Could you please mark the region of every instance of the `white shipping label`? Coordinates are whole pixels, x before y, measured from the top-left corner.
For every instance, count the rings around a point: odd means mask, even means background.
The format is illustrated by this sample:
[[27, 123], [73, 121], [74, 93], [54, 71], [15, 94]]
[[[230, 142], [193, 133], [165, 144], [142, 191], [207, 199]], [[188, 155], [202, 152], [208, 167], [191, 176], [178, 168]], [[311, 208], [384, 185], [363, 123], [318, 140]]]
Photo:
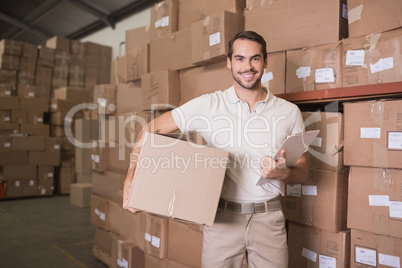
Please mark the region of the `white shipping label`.
[[344, 3], [342, 6], [342, 17], [346, 19], [348, 19], [348, 11], [347, 4]]
[[161, 19], [160, 19], [156, 21], [155, 24], [155, 29], [159, 28], [160, 26], [161, 28]]
[[160, 248], [160, 238], [155, 236], [152, 236], [151, 245], [155, 247]]
[[360, 138], [377, 138], [377, 139], [381, 138], [381, 128], [367, 127], [364, 127], [360, 128]]
[[302, 188], [302, 194], [304, 195], [308, 195], [317, 196], [317, 186], [305, 185], [303, 185]]
[[127, 260], [123, 258], [122, 260], [118, 259], [117, 262], [118, 267], [127, 268], [128, 268], [128, 262]]
[[334, 73], [332, 68], [321, 68], [315, 70], [315, 82], [318, 83], [333, 83], [335, 82], [335, 78]]
[[100, 220], [105, 221], [106, 220], [106, 216], [104, 212], [100, 212], [99, 215]]
[[356, 247], [355, 250], [355, 259], [357, 263], [360, 263], [375, 267], [376, 267], [377, 262], [376, 257], [376, 250], [373, 250], [364, 248]]
[[311, 145], [319, 147], [322, 147], [322, 138], [320, 137], [316, 137], [311, 144]]
[[35, 181], [33, 180], [29, 180], [29, 186], [34, 186], [35, 185]]
[[382, 265], [388, 266], [390, 267], [399, 268], [401, 267], [400, 262], [400, 258], [399, 256], [395, 256], [379, 253], [379, 264]]
[[37, 117], [37, 122], [40, 123], [44, 122], [43, 121], [43, 118], [39, 117], [38, 119]]
[[11, 96], [11, 91], [8, 90], [3, 93], [7, 96]]
[[390, 201], [389, 204], [389, 216], [393, 218], [401, 218], [402, 220], [402, 202], [398, 201]]
[[362, 66], [364, 63], [365, 51], [363, 50], [348, 50], [346, 56], [346, 60], [345, 64], [351, 66]]
[[146, 241], [151, 242], [151, 235], [149, 233], [145, 233], [145, 239]]
[[169, 26], [169, 16], [164, 16], [166, 17], [163, 17], [160, 19], [161, 23], [160, 21], [160, 27], [165, 27]]
[[296, 71], [296, 75], [298, 79], [302, 78], [309, 77], [311, 72], [311, 68], [309, 67], [299, 67]]
[[402, 150], [402, 132], [388, 132], [388, 149], [391, 149]]
[[57, 107], [57, 104], [51, 104], [51, 108], [53, 109], [57, 109], [58, 105]]
[[317, 258], [317, 254], [314, 252], [303, 247], [302, 252], [302, 254], [301, 255], [306, 258], [314, 262], [316, 262]]
[[302, 184], [297, 184], [291, 185], [287, 184], [286, 187], [286, 195], [290, 196], [301, 197], [302, 191]]
[[41, 194], [44, 195], [46, 194], [46, 189], [42, 188], [41, 190]]
[[15, 181], [15, 187], [20, 187], [20, 181]]
[[5, 148], [10, 148], [11, 147], [11, 143], [9, 142], [5, 142], [4, 145]]
[[[71, 118], [66, 117], [65, 116], [64, 121], [68, 123], [72, 123], [73, 119]], [[106, 107], [106, 104], [105, 105]]]
[[272, 72], [267, 72], [269, 73], [264, 73], [261, 79], [261, 82], [266, 82], [272, 80], [273, 80], [273, 76]]
[[98, 100], [97, 101], [100, 106], [105, 107], [106, 107], [107, 101], [105, 98], [98, 98]]
[[10, 120], [10, 117], [4, 117], [4, 121], [6, 122], [10, 122], [11, 118]]
[[99, 155], [93, 155], [93, 161], [96, 163], [100, 163]]
[[394, 67], [393, 61], [393, 57], [389, 57], [387, 58], [383, 58], [381, 59], [377, 62], [373, 64], [370, 64], [371, 73], [375, 73], [386, 70], [391, 69]]
[[34, 93], [33, 92], [29, 92], [28, 95], [30, 97], [34, 97]]
[[94, 213], [98, 216], [99, 216], [100, 211], [96, 208], [95, 207]]
[[54, 176], [52, 172], [48, 172], [50, 173], [47, 173], [47, 177], [49, 178], [53, 178], [53, 176]]
[[221, 43], [221, 39], [220, 32], [216, 32], [218, 33], [214, 33], [209, 36], [209, 46], [213, 46], [218, 44]]
[[59, 144], [55, 144], [57, 145], [53, 145], [55, 146], [53, 147], [55, 150], [59, 150], [60, 149], [60, 145]]
[[319, 267], [322, 268], [336, 268], [336, 258], [329, 257], [324, 255], [319, 255]]
[[389, 196], [387, 195], [369, 195], [369, 205], [372, 206], [389, 206]]

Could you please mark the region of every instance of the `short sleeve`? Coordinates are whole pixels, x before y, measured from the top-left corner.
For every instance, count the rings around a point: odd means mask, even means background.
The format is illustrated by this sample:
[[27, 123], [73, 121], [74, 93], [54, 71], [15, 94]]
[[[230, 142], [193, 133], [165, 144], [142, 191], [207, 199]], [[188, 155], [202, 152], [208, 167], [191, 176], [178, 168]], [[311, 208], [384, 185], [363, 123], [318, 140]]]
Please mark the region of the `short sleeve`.
[[208, 96], [203, 94], [202, 96], [195, 98], [180, 106], [172, 110], [172, 115], [175, 122], [179, 128], [182, 132], [195, 131], [199, 128], [204, 128], [203, 124], [204, 120], [207, 116], [207, 113], [209, 105]]

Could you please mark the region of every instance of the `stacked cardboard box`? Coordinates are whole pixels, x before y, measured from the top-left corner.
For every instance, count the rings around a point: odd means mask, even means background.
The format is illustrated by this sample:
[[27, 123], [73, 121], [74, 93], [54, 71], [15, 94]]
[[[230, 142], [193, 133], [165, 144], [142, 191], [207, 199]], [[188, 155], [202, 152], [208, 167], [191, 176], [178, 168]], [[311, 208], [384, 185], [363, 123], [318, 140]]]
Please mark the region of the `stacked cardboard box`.
[[345, 120], [345, 165], [351, 166], [349, 179], [348, 216], [347, 226], [352, 229], [351, 258], [351, 267], [360, 267], [364, 265], [383, 267], [397, 267], [401, 265], [400, 255], [400, 245], [402, 241], [401, 209], [402, 199], [398, 193], [401, 183], [401, 161], [397, 161], [401, 156], [401, 131], [400, 110], [401, 100], [379, 100], [377, 101], [366, 101], [344, 104]]
[[341, 113], [331, 112], [302, 112], [306, 130], [320, 130], [319, 134], [308, 150], [310, 161], [310, 177], [305, 183], [296, 185], [287, 185], [283, 205], [284, 213], [289, 222], [289, 267], [319, 267], [328, 262], [334, 267], [348, 267], [349, 263], [350, 233], [347, 229], [347, 216], [346, 212], [348, 191], [348, 169], [343, 166], [343, 117]]

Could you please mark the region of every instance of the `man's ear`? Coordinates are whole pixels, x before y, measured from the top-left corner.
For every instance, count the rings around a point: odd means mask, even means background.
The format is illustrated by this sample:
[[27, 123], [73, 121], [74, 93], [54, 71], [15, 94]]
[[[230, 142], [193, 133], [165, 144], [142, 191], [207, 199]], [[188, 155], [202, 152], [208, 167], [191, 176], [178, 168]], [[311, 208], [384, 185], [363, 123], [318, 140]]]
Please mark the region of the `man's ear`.
[[231, 60], [228, 56], [227, 58], [227, 68], [230, 69], [231, 69]]

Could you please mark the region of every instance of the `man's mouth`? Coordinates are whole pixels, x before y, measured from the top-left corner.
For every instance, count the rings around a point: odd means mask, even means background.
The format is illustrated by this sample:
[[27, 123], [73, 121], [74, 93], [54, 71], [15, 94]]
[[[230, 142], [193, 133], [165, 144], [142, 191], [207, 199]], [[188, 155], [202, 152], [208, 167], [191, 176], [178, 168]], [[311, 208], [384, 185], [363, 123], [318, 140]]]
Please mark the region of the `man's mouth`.
[[249, 72], [245, 73], [241, 73], [241, 76], [246, 79], [250, 79], [253, 78], [256, 73], [257, 72]]

